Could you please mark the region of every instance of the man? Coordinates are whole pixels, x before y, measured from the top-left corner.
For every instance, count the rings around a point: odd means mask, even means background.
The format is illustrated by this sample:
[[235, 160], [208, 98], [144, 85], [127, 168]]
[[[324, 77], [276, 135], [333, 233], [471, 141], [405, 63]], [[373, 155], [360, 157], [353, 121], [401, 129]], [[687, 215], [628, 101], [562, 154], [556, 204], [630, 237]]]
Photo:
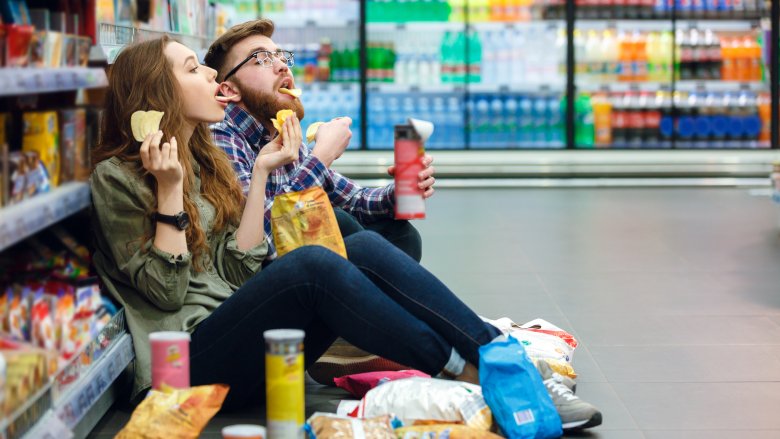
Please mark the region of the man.
[[[217, 80], [220, 84], [220, 93], [229, 100], [224, 121], [211, 127], [216, 144], [225, 150], [230, 157], [244, 190], [248, 190], [254, 161], [259, 152], [277, 133], [271, 122], [279, 109], [293, 109], [301, 120], [304, 116], [304, 109], [300, 100], [279, 90], [295, 88], [295, 81], [289, 69], [293, 62], [293, 54], [280, 49], [271, 39], [274, 29], [273, 21], [261, 19], [234, 26], [212, 44], [205, 57], [205, 63], [218, 72]], [[270, 207], [276, 194], [301, 190], [314, 186], [321, 186], [328, 195], [334, 207], [343, 234], [348, 235], [364, 228], [378, 232], [419, 262], [421, 258], [421, 240], [418, 232], [409, 222], [394, 220], [394, 185], [377, 188], [362, 188], [353, 181], [330, 169], [331, 165], [344, 152], [351, 138], [351, 118], [338, 117], [321, 126], [317, 132], [314, 149], [310, 150], [305, 143], [300, 146], [300, 160], [273, 171], [269, 176], [266, 205], [266, 217], [270, 218]], [[424, 169], [419, 175], [419, 187], [424, 190], [424, 197], [430, 197], [434, 191], [432, 157], [424, 156]], [[269, 243], [273, 244], [269, 222], [267, 221], [266, 236]], [[275, 258], [275, 249], [272, 245], [271, 258]], [[391, 166], [388, 171], [392, 176], [395, 168]]]

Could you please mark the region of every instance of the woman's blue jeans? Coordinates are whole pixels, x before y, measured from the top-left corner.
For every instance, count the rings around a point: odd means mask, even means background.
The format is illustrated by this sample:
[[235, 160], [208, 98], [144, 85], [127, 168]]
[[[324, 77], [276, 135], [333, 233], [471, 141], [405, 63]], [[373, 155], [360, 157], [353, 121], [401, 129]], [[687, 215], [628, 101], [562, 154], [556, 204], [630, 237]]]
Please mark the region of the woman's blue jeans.
[[455, 349], [468, 362], [478, 366], [478, 348], [501, 334], [497, 329], [485, 323], [440, 281], [415, 261], [374, 232], [362, 231], [345, 238], [349, 261], [320, 246], [302, 247], [276, 260], [251, 278], [199, 325], [192, 335], [191, 349], [191, 381], [193, 385], [224, 383], [231, 386], [226, 406], [244, 404], [249, 399], [262, 399], [262, 386], [265, 377], [263, 332], [268, 329], [287, 328], [303, 329], [306, 333], [304, 343], [306, 368], [316, 361], [339, 335], [364, 350], [433, 375], [440, 373]]

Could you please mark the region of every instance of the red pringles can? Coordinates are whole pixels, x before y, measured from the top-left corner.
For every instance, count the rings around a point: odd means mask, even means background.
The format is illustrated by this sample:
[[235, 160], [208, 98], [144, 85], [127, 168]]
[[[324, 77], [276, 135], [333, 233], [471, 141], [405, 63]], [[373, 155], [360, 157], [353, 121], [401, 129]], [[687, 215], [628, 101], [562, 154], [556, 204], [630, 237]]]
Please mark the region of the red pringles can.
[[414, 119], [409, 119], [409, 124], [395, 125], [394, 129], [395, 195], [395, 219], [421, 219], [425, 218], [424, 190], [420, 189], [418, 185], [419, 181], [418, 175], [423, 169], [424, 143], [433, 132], [433, 123]]

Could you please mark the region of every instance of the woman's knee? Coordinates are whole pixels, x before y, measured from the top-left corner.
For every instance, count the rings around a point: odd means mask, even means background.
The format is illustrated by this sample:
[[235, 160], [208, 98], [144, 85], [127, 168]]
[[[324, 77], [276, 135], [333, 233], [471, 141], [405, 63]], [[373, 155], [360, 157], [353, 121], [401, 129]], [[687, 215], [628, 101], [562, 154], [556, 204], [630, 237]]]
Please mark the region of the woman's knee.
[[280, 259], [280, 261], [286, 258], [291, 263], [295, 265], [301, 273], [323, 274], [330, 273], [340, 268], [344, 263], [348, 263], [345, 259], [336, 253], [325, 247], [317, 245], [307, 245], [298, 248], [292, 251]]

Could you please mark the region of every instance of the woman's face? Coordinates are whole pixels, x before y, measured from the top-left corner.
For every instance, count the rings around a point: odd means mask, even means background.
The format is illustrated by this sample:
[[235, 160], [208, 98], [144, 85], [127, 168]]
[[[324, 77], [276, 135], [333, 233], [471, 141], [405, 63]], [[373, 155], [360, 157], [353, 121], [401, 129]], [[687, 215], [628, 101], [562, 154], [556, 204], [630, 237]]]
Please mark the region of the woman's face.
[[178, 81], [183, 93], [183, 112], [185, 117], [194, 123], [206, 122], [213, 123], [223, 121], [226, 104], [217, 100], [218, 85], [215, 81], [217, 71], [199, 63], [195, 54], [192, 50], [177, 42], [170, 42], [165, 48], [164, 52], [171, 64], [173, 72]]

